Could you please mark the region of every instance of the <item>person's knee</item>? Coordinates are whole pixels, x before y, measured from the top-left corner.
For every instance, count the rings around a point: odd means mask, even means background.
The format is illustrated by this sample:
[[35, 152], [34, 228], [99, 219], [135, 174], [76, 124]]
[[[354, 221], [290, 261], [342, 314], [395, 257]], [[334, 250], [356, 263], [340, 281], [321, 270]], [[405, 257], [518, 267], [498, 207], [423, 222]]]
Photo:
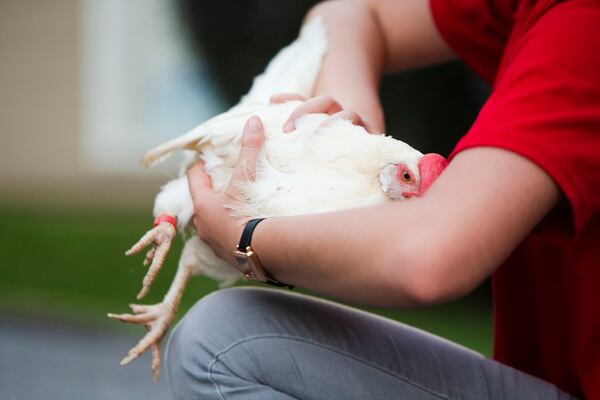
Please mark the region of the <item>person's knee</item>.
[[[242, 313], [241, 295], [244, 289], [228, 289], [211, 293], [200, 300], [191, 308], [177, 325], [171, 334], [168, 345], [169, 351], [171, 356], [169, 362], [174, 361], [172, 357], [185, 357], [200, 354], [210, 357], [215, 355], [219, 348], [227, 345], [223, 332], [232, 332], [232, 325], [236, 325], [235, 316]], [[203, 352], [196, 352], [199, 347]]]
[[212, 342], [217, 345], [223, 345], [226, 340], [235, 340], [239, 334], [246, 332], [254, 326], [253, 322], [257, 322], [273, 305], [276, 301], [276, 297], [281, 296], [280, 291], [254, 288], [231, 288], [214, 292], [199, 300], [187, 313], [177, 326], [172, 335], [178, 341], [186, 342], [186, 346], [197, 346], [199, 339], [203, 342]]
[[266, 326], [260, 320], [278, 295], [277, 291], [251, 288], [233, 288], [215, 292], [203, 298], [196, 303], [174, 329], [168, 340], [166, 356], [167, 371], [173, 388], [201, 384], [206, 381], [210, 364], [216, 360], [219, 354], [236, 343], [248, 337], [262, 333]]

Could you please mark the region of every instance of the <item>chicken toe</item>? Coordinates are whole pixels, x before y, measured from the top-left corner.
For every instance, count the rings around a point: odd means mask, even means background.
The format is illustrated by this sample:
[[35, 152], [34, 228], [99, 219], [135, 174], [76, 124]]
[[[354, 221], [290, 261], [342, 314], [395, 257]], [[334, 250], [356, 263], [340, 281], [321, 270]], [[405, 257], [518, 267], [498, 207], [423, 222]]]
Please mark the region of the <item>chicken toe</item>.
[[108, 314], [109, 317], [124, 322], [144, 325], [148, 331], [144, 337], [135, 345], [121, 361], [122, 366], [132, 361], [152, 346], [152, 367], [154, 379], [158, 379], [160, 372], [161, 353], [160, 344], [175, 316], [175, 310], [164, 302], [153, 305], [131, 305], [134, 314]]
[[149, 231], [124, 254], [129, 255], [136, 254], [149, 245], [153, 245], [153, 248], [147, 253], [143, 263], [145, 266], [151, 264], [144, 278], [142, 289], [137, 295], [137, 299], [143, 298], [148, 292], [164, 263], [166, 257], [171, 247], [172, 240], [176, 234], [176, 228], [170, 223], [166, 222], [162, 222]]

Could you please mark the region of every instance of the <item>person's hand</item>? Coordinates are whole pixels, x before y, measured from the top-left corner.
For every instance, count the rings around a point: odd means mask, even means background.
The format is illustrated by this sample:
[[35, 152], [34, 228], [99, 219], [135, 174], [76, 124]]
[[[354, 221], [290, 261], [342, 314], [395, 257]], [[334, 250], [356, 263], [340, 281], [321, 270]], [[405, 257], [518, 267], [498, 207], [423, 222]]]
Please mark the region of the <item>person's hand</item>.
[[289, 133], [295, 130], [295, 123], [297, 119], [307, 114], [316, 113], [325, 113], [331, 116], [323, 122], [324, 126], [336, 120], [341, 119], [345, 119], [356, 125], [363, 126], [370, 134], [382, 134], [376, 131], [354, 111], [343, 109], [341, 105], [334, 99], [330, 96], [326, 95], [319, 96], [308, 99], [301, 95], [292, 93], [280, 93], [271, 96], [270, 100], [271, 104], [277, 104], [295, 100], [303, 101], [303, 103], [294, 110], [288, 119], [284, 124], [283, 131]]
[[264, 130], [261, 120], [254, 115], [245, 123], [242, 139], [240, 156], [227, 189], [223, 192], [213, 192], [211, 177], [205, 171], [203, 162], [197, 162], [188, 172], [188, 180], [194, 208], [194, 217], [193, 221], [199, 237], [208, 244], [218, 257], [237, 267], [233, 253], [238, 243], [245, 225], [249, 218], [236, 219], [231, 216], [229, 208], [238, 201], [236, 192], [239, 184], [255, 179], [255, 164], [264, 140]]

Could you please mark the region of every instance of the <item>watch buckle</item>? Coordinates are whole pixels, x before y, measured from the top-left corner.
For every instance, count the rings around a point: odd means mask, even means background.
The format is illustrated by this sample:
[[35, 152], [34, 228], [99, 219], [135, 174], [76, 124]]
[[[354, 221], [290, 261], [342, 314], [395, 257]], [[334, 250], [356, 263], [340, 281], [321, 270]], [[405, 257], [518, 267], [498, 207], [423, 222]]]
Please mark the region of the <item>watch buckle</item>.
[[256, 281], [265, 282], [268, 280], [267, 276], [263, 273], [264, 269], [258, 257], [249, 245], [245, 252], [240, 250], [238, 245], [234, 252], [234, 256], [238, 262], [242, 270], [243, 277], [247, 279]]

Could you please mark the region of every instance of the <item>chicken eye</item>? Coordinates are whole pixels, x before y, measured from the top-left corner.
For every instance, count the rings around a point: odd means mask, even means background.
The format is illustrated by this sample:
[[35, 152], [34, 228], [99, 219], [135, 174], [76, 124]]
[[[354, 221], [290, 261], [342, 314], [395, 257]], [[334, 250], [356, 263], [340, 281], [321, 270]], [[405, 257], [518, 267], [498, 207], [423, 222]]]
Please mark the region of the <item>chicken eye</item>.
[[410, 183], [411, 179], [410, 175], [407, 171], [403, 171], [402, 176], [403, 181], [406, 183]]

